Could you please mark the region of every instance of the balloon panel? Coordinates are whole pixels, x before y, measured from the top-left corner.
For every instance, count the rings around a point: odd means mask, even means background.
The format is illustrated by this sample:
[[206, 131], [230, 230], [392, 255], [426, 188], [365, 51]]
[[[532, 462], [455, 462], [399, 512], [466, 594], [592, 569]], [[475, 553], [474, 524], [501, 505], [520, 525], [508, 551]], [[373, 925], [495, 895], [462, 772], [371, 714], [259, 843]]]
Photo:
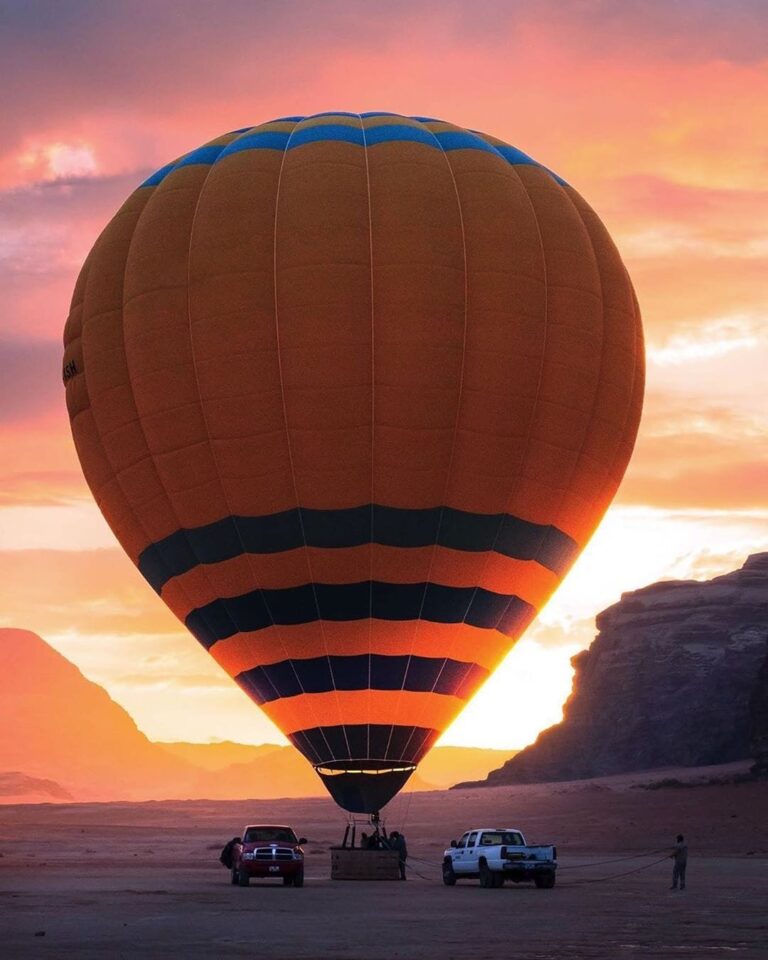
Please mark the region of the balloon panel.
[[99, 237], [78, 280], [65, 333], [65, 381], [73, 435], [87, 480], [111, 527], [147, 580], [200, 642], [317, 768], [342, 806], [363, 809], [395, 790], [509, 650], [567, 572], [615, 493], [634, 445], [643, 393], [642, 331], [631, 283], [603, 224], [573, 188], [519, 150], [495, 138], [434, 120], [385, 114], [328, 114], [282, 119], [222, 136], [161, 169], [135, 191]]

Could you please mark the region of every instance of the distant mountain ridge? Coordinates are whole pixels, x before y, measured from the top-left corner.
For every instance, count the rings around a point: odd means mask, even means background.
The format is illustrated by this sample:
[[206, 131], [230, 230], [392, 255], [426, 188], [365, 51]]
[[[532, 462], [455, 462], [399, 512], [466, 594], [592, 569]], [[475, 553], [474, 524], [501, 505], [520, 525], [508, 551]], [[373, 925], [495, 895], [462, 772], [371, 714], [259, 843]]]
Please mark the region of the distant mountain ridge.
[[598, 634], [589, 649], [572, 658], [575, 673], [571, 695], [564, 706], [564, 721], [542, 732], [536, 741], [481, 781], [457, 786], [479, 786], [579, 779], [670, 766], [701, 766], [745, 759], [762, 751], [763, 763], [768, 773], [768, 552], [749, 557], [742, 568], [709, 581], [663, 581], [629, 593], [597, 617]]
[[[228, 741], [206, 744], [161, 741], [156, 743], [174, 755], [197, 766], [211, 771], [229, 768], [232, 773], [244, 774], [250, 765], [264, 765], [267, 756], [272, 767], [293, 771], [319, 795], [324, 795], [325, 790], [308, 765], [292, 747], [273, 744], [247, 745]], [[450, 787], [463, 776], [481, 776], [515, 754], [513, 750], [467, 747], [441, 746], [432, 749], [420, 764], [416, 776], [409, 783], [408, 789], [438, 789]], [[304, 775], [307, 771], [312, 779]], [[311, 795], [303, 793], [296, 796]]]
[[73, 796], [59, 784], [52, 780], [33, 777], [16, 771], [0, 772], [0, 802], [12, 803], [23, 802], [66, 802], [74, 800]]
[[[275, 744], [250, 745], [228, 742], [208, 744], [152, 742], [140, 731], [128, 713], [97, 684], [87, 679], [75, 666], [32, 631], [0, 627], [0, 730], [0, 802], [83, 800], [224, 799], [326, 796], [325, 788], [311, 766], [294, 748]], [[408, 790], [427, 790], [444, 787], [468, 776], [482, 776], [513, 753], [471, 748], [435, 747], [409, 783]]]

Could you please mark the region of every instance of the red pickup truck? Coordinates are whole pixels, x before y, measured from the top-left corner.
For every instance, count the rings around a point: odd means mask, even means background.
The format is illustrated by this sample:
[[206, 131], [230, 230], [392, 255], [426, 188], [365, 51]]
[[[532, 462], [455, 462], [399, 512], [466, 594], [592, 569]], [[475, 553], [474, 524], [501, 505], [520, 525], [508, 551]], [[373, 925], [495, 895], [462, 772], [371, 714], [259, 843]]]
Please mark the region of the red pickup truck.
[[233, 852], [232, 871], [232, 883], [247, 887], [251, 878], [282, 878], [283, 884], [289, 886], [302, 887], [304, 882], [304, 855], [301, 845], [307, 842], [305, 838], [298, 838], [291, 827], [277, 825], [249, 825], [244, 828], [241, 843], [235, 845]]

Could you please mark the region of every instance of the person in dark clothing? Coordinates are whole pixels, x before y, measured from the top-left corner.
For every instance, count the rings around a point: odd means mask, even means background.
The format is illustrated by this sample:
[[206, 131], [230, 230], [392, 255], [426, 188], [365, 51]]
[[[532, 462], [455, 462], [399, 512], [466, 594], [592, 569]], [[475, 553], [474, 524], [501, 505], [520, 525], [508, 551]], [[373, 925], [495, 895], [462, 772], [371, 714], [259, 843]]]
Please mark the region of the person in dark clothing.
[[393, 831], [389, 837], [389, 842], [390, 848], [398, 852], [399, 856], [399, 871], [401, 880], [406, 880], [406, 863], [408, 855], [407, 847], [405, 837], [397, 831]]
[[378, 843], [376, 834], [369, 835], [365, 832], [360, 833], [360, 849], [374, 850], [378, 848]]
[[234, 837], [225, 845], [220, 854], [220, 862], [228, 869], [232, 869], [234, 854], [234, 847], [242, 842], [241, 837]]
[[684, 890], [686, 886], [686, 869], [687, 863], [688, 847], [684, 840], [684, 836], [680, 833], [677, 837], [676, 843], [670, 856], [674, 860], [673, 869], [672, 884], [671, 889], [677, 890], [679, 882], [680, 890]]

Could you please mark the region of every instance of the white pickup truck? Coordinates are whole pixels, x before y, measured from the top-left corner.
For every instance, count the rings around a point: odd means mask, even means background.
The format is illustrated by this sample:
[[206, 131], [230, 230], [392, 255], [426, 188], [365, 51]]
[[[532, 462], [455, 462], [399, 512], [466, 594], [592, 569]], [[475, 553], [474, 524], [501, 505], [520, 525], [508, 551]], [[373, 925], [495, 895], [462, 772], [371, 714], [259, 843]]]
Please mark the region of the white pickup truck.
[[557, 864], [557, 849], [551, 845], [528, 846], [521, 831], [510, 828], [476, 828], [465, 833], [458, 841], [453, 840], [444, 854], [442, 871], [444, 884], [452, 886], [460, 879], [479, 878], [481, 887], [502, 887], [506, 879], [517, 882], [533, 881], [538, 888], [552, 888], [555, 884]]

